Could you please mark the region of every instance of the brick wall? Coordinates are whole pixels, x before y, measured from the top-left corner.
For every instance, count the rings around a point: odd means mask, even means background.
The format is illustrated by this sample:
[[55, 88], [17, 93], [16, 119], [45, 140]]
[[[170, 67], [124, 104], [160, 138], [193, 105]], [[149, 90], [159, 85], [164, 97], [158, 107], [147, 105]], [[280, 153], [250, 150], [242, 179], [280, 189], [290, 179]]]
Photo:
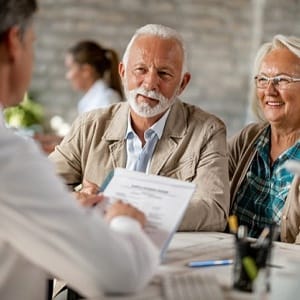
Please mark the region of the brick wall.
[[260, 42], [268, 40], [276, 33], [300, 35], [300, 0], [183, 0], [40, 0], [40, 8], [36, 24], [37, 37], [36, 48], [36, 61], [31, 89], [36, 95], [37, 100], [44, 104], [49, 118], [54, 115], [60, 115], [70, 122], [76, 117], [76, 105], [80, 95], [71, 91], [69, 84], [65, 78], [64, 59], [65, 50], [80, 39], [94, 39], [105, 46], [114, 48], [121, 56], [131, 36], [137, 28], [148, 23], [161, 23], [177, 29], [185, 38], [188, 48], [190, 70], [192, 74], [192, 79], [186, 90], [182, 95], [182, 100], [195, 104], [217, 115], [224, 120], [227, 126], [229, 136], [238, 131], [245, 123], [247, 104], [249, 75], [253, 54]]

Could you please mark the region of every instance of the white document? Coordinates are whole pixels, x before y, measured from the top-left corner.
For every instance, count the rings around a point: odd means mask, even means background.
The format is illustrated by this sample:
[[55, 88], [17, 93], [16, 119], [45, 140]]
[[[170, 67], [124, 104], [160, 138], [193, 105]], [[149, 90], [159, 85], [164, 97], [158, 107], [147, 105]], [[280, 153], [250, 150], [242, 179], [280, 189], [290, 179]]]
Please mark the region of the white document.
[[110, 202], [116, 199], [120, 199], [131, 204], [145, 213], [147, 220], [145, 230], [155, 244], [161, 251], [161, 258], [163, 258], [168, 245], [174, 233], [177, 229], [181, 221], [190, 200], [195, 189], [195, 184], [161, 176], [147, 174], [120, 168], [116, 168], [112, 177], [104, 189], [104, 195], [110, 198]]

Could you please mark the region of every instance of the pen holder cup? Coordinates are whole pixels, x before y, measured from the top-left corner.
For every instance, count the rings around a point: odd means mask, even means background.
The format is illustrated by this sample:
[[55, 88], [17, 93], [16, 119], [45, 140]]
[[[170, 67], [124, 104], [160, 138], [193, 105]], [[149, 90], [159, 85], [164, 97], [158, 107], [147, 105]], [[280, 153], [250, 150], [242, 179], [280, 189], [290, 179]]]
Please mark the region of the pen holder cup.
[[236, 241], [235, 244], [236, 253], [235, 258], [233, 272], [233, 287], [238, 290], [250, 292], [254, 291], [254, 290], [258, 280], [260, 285], [263, 285], [263, 287], [259, 287], [261, 291], [263, 289], [268, 293], [270, 289], [270, 269], [269, 264], [272, 246], [272, 242], [266, 241], [260, 244], [255, 242], [255, 241], [244, 238]]

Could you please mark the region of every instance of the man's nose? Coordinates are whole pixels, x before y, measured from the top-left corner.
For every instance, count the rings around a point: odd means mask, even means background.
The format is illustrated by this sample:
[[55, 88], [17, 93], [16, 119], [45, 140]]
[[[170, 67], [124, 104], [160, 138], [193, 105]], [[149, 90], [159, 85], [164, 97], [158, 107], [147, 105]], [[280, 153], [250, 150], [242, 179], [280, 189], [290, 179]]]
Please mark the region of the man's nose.
[[158, 72], [152, 71], [148, 71], [144, 78], [143, 82], [143, 86], [148, 90], [158, 90], [159, 81], [159, 77], [157, 73]]

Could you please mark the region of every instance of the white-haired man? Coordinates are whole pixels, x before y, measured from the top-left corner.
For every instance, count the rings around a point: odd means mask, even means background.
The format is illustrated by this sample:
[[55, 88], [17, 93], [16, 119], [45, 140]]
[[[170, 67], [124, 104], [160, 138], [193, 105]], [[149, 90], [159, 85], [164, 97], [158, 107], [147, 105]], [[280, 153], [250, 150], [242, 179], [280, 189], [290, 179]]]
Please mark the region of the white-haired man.
[[75, 121], [69, 134], [50, 156], [56, 167], [57, 173], [63, 176], [68, 185], [75, 186], [85, 181], [92, 182], [100, 185], [111, 170], [116, 167], [124, 167], [134, 170], [171, 177], [197, 183], [197, 189], [183, 219], [180, 230], [210, 230], [221, 231], [225, 229], [229, 206], [229, 196], [228, 163], [226, 153], [226, 130], [224, 124], [214, 116], [205, 112], [197, 107], [181, 102], [178, 98], [190, 81], [190, 74], [187, 70], [187, 57], [184, 43], [180, 35], [174, 30], [166, 26], [154, 24], [149, 24], [138, 29], [129, 43], [119, 66], [119, 71], [123, 84], [127, 102], [114, 105], [106, 109], [96, 110], [81, 117]]

